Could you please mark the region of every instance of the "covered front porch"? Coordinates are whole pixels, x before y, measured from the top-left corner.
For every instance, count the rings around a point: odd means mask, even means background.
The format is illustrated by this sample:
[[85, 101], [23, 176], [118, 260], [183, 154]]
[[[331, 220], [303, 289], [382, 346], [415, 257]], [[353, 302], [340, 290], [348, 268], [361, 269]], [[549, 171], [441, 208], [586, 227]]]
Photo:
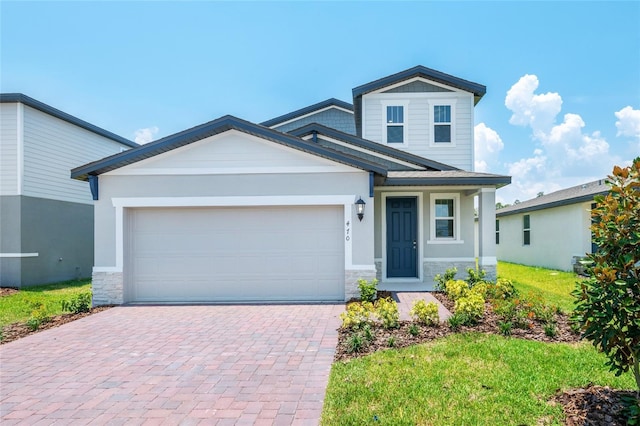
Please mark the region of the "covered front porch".
[[[494, 279], [496, 274], [495, 215], [495, 190], [506, 183], [508, 177], [460, 171], [442, 172], [392, 172], [375, 188], [374, 195], [375, 266], [379, 289], [398, 292], [413, 291], [433, 291], [435, 287], [435, 276], [455, 267], [460, 276], [466, 275], [466, 268], [480, 268], [486, 272], [487, 278]], [[477, 213], [478, 232], [473, 228]]]

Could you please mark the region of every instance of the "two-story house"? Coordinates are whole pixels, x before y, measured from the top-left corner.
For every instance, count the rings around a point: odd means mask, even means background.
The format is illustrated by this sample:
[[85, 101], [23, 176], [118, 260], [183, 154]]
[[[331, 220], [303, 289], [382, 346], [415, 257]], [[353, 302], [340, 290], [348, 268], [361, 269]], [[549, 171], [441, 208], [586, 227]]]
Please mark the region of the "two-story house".
[[339, 301], [358, 295], [357, 279], [378, 277], [382, 289], [431, 290], [434, 275], [452, 267], [475, 267], [474, 202], [477, 198], [479, 217], [479, 266], [495, 276], [495, 190], [509, 183], [511, 177], [473, 172], [473, 108], [486, 92], [484, 86], [420, 66], [353, 88], [353, 105], [333, 98], [256, 125], [228, 115], [126, 152], [74, 168], [73, 178], [90, 181], [95, 205], [96, 263], [93, 272], [94, 304], [134, 302], [223, 301]]
[[20, 287], [91, 276], [93, 264], [93, 206], [87, 183], [70, 179], [70, 169], [75, 166], [138, 146], [137, 144], [22, 94], [0, 94], [0, 282], [1, 286]]

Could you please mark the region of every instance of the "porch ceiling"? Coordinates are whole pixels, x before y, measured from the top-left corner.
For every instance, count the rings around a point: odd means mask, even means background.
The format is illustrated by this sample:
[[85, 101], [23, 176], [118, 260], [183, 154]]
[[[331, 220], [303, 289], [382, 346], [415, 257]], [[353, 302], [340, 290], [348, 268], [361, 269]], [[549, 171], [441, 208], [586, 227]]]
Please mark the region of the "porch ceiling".
[[465, 185], [492, 186], [498, 188], [510, 184], [512, 180], [510, 176], [482, 173], [471, 172], [459, 170], [449, 170], [445, 171], [389, 171], [386, 178], [379, 186], [416, 186]]

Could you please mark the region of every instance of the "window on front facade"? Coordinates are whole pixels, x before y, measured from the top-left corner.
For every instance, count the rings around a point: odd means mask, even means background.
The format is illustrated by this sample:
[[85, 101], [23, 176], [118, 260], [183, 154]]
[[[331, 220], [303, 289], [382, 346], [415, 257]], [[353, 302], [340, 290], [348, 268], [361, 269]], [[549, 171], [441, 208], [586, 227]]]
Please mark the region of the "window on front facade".
[[496, 219], [496, 238], [495, 236], [496, 245], [498, 245], [500, 240], [499, 232], [500, 230], [499, 225], [499, 221], [500, 220]]
[[387, 143], [404, 143], [404, 106], [386, 106], [386, 119]]
[[454, 201], [453, 199], [435, 199], [435, 235], [436, 239], [441, 238], [446, 238], [451, 239], [455, 238], [454, 229], [455, 222]]
[[449, 143], [452, 141], [451, 136], [451, 105], [434, 105], [434, 143]]
[[523, 244], [526, 245], [530, 245], [530, 215], [524, 215], [523, 218]]

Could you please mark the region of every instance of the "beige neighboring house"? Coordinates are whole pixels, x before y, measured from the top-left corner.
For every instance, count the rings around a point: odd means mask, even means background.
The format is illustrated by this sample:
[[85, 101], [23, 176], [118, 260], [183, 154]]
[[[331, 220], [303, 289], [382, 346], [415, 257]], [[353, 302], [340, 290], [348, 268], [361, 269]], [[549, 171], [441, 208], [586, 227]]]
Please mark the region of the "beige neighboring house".
[[93, 270], [94, 304], [141, 302], [345, 301], [358, 294], [357, 280], [378, 278], [382, 289], [425, 290], [433, 288], [433, 276], [451, 267], [475, 266], [474, 201], [479, 203], [479, 264], [495, 276], [495, 189], [510, 183], [510, 176], [473, 172], [473, 140], [474, 108], [485, 93], [485, 86], [420, 66], [353, 88], [353, 105], [333, 98], [258, 124], [226, 116], [119, 154], [72, 169], [74, 179], [92, 182], [95, 211], [95, 266]]
[[87, 183], [70, 179], [70, 169], [78, 165], [138, 146], [137, 144], [22, 94], [0, 94], [0, 286], [20, 287], [92, 276], [93, 256], [93, 204]]
[[566, 271], [572, 271], [578, 259], [595, 250], [590, 229], [591, 221], [591, 211], [596, 195], [606, 194], [609, 188], [604, 179], [602, 179], [551, 193], [497, 210], [496, 215], [497, 260]]

